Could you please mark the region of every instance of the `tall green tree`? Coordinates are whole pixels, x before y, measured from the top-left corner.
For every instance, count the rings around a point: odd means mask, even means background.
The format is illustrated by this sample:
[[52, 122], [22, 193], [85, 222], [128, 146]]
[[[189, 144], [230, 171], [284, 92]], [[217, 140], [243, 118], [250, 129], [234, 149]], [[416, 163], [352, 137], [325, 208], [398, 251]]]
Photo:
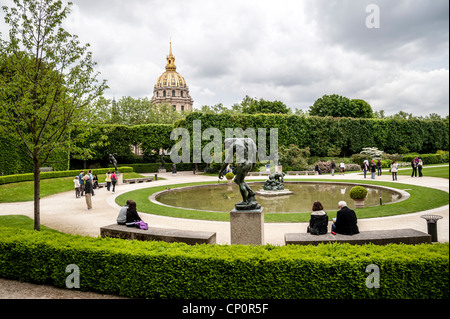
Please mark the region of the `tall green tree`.
[[63, 7], [62, 1], [50, 0], [13, 0], [15, 7], [2, 6], [5, 13], [5, 21], [9, 26], [9, 39], [0, 41], [0, 53], [3, 59], [3, 72], [0, 79], [0, 118], [2, 122], [0, 133], [10, 137], [11, 141], [20, 141], [17, 147], [30, 158], [33, 164], [34, 180], [34, 228], [40, 231], [40, 168], [54, 151], [68, 150], [72, 144], [69, 133], [83, 115], [83, 109], [101, 94], [107, 86], [105, 81], [98, 83], [98, 74], [94, 70], [95, 63], [92, 59], [92, 54], [87, 51], [88, 45], [81, 45], [76, 35], [72, 35], [63, 28], [62, 24], [70, 12], [71, 3]]
[[251, 114], [263, 113], [280, 114], [292, 114], [291, 110], [281, 101], [267, 101], [263, 99], [257, 100], [246, 96], [241, 103], [242, 107], [242, 113]]
[[373, 112], [371, 107], [368, 103], [363, 100], [357, 99], [350, 100], [349, 98], [341, 96], [336, 94], [330, 95], [325, 95], [318, 99], [314, 102], [313, 106], [310, 106], [309, 115], [314, 116], [321, 116], [342, 117], [365, 118], [373, 118]]

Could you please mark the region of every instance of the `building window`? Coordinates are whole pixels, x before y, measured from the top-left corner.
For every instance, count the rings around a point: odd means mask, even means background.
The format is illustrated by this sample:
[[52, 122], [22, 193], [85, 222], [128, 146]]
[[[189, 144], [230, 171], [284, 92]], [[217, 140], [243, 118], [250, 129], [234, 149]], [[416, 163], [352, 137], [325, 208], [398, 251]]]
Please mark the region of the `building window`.
[[179, 92], [181, 93], [181, 97], [183, 97], [183, 91]]
[[181, 109], [181, 111], [184, 111], [184, 106], [182, 104]]
[[176, 111], [176, 105], [173, 105], [173, 110]]
[[166, 97], [166, 91], [163, 91], [163, 97]]
[[159, 92], [157, 90], [156, 95], [156, 97], [159, 97]]
[[175, 90], [172, 90], [172, 97], [175, 97]]

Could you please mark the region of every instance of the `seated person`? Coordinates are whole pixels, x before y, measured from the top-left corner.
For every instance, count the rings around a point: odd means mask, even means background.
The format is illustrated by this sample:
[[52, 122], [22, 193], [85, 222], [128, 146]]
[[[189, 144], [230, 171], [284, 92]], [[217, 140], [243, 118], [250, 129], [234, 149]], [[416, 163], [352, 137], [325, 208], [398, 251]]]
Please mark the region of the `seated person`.
[[315, 235], [326, 234], [327, 232], [328, 222], [328, 218], [327, 214], [323, 211], [323, 207], [321, 203], [317, 201], [313, 203], [311, 217], [309, 224], [307, 228], [307, 232], [312, 234]]
[[126, 225], [134, 226], [134, 223], [140, 221], [141, 221], [141, 219], [138, 214], [136, 208], [136, 204], [132, 199], [128, 205], [128, 208], [126, 212]]
[[117, 218], [117, 224], [121, 225], [125, 225], [126, 223], [126, 217], [128, 206], [132, 200], [128, 199], [130, 200], [127, 200], [126, 205], [122, 206], [119, 212], [119, 214]]
[[357, 224], [357, 218], [355, 212], [347, 207], [347, 203], [344, 201], [340, 201], [338, 204], [339, 209], [335, 221], [333, 218], [332, 230], [336, 233], [347, 235], [351, 235], [359, 233], [359, 230]]

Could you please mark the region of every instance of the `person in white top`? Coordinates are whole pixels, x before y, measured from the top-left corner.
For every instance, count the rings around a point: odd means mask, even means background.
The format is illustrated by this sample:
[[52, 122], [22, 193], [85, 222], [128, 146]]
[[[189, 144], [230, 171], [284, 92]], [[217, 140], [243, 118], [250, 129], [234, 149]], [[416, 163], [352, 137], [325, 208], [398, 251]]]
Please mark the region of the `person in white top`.
[[393, 161], [391, 165], [392, 180], [395, 181], [397, 181], [397, 176], [398, 168], [399, 164], [395, 161]]
[[340, 166], [340, 173], [341, 175], [345, 175], [345, 166], [344, 161], [341, 161]]

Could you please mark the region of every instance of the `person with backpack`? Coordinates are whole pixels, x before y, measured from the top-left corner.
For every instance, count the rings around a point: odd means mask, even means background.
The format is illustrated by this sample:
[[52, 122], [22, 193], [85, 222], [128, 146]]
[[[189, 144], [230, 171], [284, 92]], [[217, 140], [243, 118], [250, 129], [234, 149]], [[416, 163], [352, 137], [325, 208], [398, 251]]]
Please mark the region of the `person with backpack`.
[[117, 177], [116, 172], [113, 172], [111, 175], [111, 182], [113, 187], [112, 190], [113, 195], [115, 192], [115, 186], [117, 181]]

